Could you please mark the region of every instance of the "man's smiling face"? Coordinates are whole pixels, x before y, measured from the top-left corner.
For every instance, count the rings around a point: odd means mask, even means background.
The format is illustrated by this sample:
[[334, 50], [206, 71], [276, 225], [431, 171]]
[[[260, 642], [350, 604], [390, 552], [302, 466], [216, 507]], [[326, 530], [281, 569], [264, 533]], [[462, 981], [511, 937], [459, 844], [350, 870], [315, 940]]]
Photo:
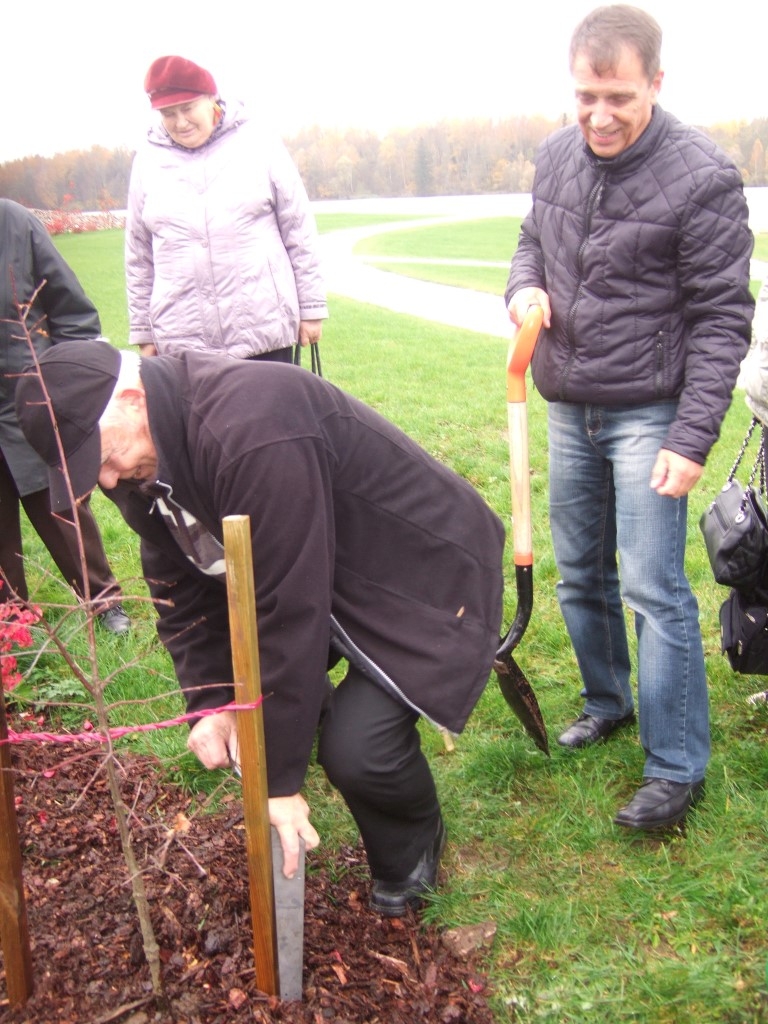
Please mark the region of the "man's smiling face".
[[649, 82], [643, 69], [640, 57], [634, 49], [624, 46], [616, 67], [602, 76], [595, 73], [586, 55], [578, 54], [573, 62], [572, 73], [574, 81], [578, 123], [590, 149], [600, 158], [612, 158], [623, 152], [638, 139], [650, 122], [663, 77], [662, 70]]

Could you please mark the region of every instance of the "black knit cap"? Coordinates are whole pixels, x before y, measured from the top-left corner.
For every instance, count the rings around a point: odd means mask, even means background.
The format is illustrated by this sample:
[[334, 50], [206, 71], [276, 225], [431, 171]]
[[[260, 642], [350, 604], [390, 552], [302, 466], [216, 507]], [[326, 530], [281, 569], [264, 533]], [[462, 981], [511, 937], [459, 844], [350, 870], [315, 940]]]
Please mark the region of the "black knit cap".
[[[39, 357], [40, 373], [52, 405], [53, 415], [63, 447], [72, 490], [76, 499], [90, 493], [97, 485], [101, 464], [101, 441], [98, 423], [112, 396], [119, 374], [121, 362], [120, 352], [105, 341], [65, 341], [53, 346]], [[69, 508], [71, 503], [62, 466], [56, 431], [36, 368], [30, 364], [18, 380], [15, 398], [17, 419], [27, 440], [49, 467], [49, 485], [52, 510]]]

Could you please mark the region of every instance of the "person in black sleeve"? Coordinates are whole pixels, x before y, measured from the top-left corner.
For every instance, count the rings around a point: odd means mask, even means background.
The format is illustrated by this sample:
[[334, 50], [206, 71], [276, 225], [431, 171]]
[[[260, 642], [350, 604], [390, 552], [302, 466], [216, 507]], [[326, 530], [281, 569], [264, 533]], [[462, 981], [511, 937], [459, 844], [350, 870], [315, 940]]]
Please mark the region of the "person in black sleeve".
[[[53, 346], [90, 338], [94, 343], [102, 336], [99, 315], [74, 274], [56, 248], [41, 221], [27, 209], [7, 199], [0, 199], [0, 571], [13, 593], [2, 587], [0, 598], [29, 598], [22, 553], [21, 506], [65, 579], [82, 600], [86, 591], [71, 509], [54, 515], [51, 511], [47, 467], [25, 439], [15, 415], [14, 398], [19, 373], [31, 356], [19, 320], [19, 306], [29, 306], [25, 322], [38, 355]], [[118, 635], [130, 631], [130, 621], [119, 599], [121, 593], [110, 568], [97, 523], [87, 499], [77, 509], [83, 540], [90, 596], [97, 614], [97, 621], [107, 630]]]

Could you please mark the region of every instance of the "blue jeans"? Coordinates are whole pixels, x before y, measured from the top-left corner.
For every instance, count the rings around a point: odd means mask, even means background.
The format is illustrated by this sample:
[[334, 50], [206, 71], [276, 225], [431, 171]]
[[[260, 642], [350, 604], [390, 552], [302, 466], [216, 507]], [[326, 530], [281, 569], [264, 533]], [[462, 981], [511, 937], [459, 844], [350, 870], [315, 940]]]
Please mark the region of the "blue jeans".
[[640, 738], [646, 757], [644, 776], [689, 783], [703, 778], [709, 755], [708, 695], [697, 603], [684, 572], [688, 500], [662, 497], [649, 487], [651, 471], [676, 410], [676, 402], [663, 402], [628, 408], [606, 408], [590, 405], [558, 403], [549, 404], [550, 482], [550, 513], [554, 551], [559, 573], [558, 598], [582, 676], [586, 714], [617, 720], [631, 711], [630, 658], [622, 599], [633, 613], [638, 644], [638, 703]]

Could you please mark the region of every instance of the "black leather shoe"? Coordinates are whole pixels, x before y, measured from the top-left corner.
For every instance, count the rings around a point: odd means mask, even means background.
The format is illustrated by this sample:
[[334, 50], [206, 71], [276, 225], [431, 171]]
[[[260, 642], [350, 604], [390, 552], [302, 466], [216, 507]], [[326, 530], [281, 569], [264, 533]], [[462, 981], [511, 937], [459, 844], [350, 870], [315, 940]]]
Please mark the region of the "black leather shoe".
[[409, 907], [416, 909], [422, 904], [424, 894], [436, 887], [438, 868], [446, 840], [446, 832], [441, 818], [433, 841], [424, 852], [413, 871], [401, 882], [387, 882], [374, 879], [370, 902], [371, 910], [385, 917], [401, 917], [405, 915]]
[[121, 604], [115, 604], [111, 608], [97, 615], [97, 619], [103, 628], [111, 633], [119, 635], [129, 632], [131, 628], [131, 623], [129, 618]]
[[580, 748], [588, 746], [611, 735], [616, 729], [635, 722], [635, 715], [633, 711], [618, 719], [608, 719], [589, 715], [584, 713], [567, 729], [557, 738], [560, 745], [572, 748]]
[[629, 828], [651, 830], [674, 825], [684, 820], [690, 808], [696, 804], [703, 794], [704, 784], [703, 779], [693, 783], [678, 782], [660, 778], [646, 778], [630, 802], [619, 810], [614, 819], [615, 824]]

